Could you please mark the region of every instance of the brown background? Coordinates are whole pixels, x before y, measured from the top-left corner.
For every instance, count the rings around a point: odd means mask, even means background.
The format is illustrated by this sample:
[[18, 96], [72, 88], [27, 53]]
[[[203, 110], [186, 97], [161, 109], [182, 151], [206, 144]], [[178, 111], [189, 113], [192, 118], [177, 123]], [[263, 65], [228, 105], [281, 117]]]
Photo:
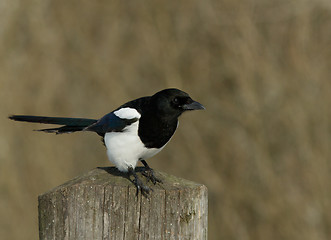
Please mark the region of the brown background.
[[183, 114], [179, 128], [170, 145], [148, 162], [156, 169], [205, 184], [209, 189], [209, 239], [264, 239], [287, 240], [330, 239], [331, 229], [331, 122], [331, 5], [330, 1], [257, 0], [157, 1], [131, 1], [3, 0], [0, 5], [0, 233], [1, 239], [37, 239], [37, 196], [42, 193], [92, 168], [109, 165], [104, 148], [96, 134], [88, 133], [67, 134], [58, 136], [31, 131], [38, 125], [17, 123], [7, 120], [8, 114], [26, 114], [98, 118], [127, 101], [169, 87], [177, 87], [190, 93], [192, 97], [205, 105], [208, 110]]

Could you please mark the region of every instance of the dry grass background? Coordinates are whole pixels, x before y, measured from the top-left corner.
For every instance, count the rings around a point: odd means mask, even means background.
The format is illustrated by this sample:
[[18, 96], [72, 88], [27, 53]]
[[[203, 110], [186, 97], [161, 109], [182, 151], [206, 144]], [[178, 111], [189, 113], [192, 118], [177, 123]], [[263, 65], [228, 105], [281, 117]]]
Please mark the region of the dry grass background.
[[291, 240], [330, 239], [331, 233], [331, 107], [331, 2], [327, 0], [277, 0], [271, 1], [263, 0], [149, 1], [129, 1], [5, 0], [0, 3], [0, 232], [1, 239], [37, 239], [37, 195], [97, 166], [109, 165], [104, 149], [97, 136], [91, 133], [55, 136], [31, 131], [37, 125], [12, 122], [5, 118], [10, 114], [27, 114], [81, 117], [100, 117], [127, 100], [150, 94], [167, 87], [177, 87], [186, 91], [207, 107], [207, 111], [185, 114], [175, 136], [165, 150], [150, 161], [153, 168], [206, 184], [209, 189], [209, 239], [286, 239]]

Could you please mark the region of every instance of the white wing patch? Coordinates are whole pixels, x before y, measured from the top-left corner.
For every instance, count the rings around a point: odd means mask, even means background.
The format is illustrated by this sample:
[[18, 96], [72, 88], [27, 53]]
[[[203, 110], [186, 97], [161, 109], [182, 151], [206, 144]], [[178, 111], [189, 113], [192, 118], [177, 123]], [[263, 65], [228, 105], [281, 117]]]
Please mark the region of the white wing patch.
[[141, 116], [141, 115], [136, 109], [127, 107], [126, 108], [122, 108], [114, 112], [114, 114], [118, 117], [122, 119], [129, 119], [138, 118], [138, 120]]

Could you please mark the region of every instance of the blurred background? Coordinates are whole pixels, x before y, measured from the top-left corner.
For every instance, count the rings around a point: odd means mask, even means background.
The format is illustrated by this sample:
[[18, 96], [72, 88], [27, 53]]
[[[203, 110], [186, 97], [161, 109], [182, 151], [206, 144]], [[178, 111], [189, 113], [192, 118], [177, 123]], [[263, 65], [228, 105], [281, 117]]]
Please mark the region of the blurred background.
[[33, 132], [39, 125], [13, 122], [6, 118], [11, 114], [21, 114], [99, 118], [126, 101], [170, 87], [180, 88], [207, 107], [206, 111], [188, 113], [181, 117], [180, 126], [170, 144], [159, 154], [150, 160], [150, 165], [158, 170], [205, 184], [209, 190], [209, 239], [252, 239], [319, 240], [330, 239], [331, 231], [331, 107], [331, 2], [327, 0], [272, 0], [146, 1], [3, 0], [0, 4], [0, 229], [1, 239], [38, 239], [37, 196], [48, 190], [98, 166], [109, 166], [104, 147], [95, 133], [82, 133], [56, 135]]

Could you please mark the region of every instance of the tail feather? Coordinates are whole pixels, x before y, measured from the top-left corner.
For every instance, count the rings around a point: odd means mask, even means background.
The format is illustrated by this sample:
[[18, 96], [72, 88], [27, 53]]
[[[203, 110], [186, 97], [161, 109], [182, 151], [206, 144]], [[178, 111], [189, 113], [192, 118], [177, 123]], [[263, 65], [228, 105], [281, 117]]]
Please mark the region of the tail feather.
[[37, 131], [43, 131], [43, 132], [60, 134], [63, 133], [69, 133], [83, 130], [88, 126], [98, 121], [96, 119], [76, 118], [54, 117], [37, 116], [23, 115], [12, 115], [8, 117], [10, 118], [9, 119], [17, 121], [30, 122], [36, 123], [51, 124], [64, 125], [64, 126], [57, 128], [41, 129]]
[[70, 133], [79, 131], [83, 131], [85, 128], [86, 127], [79, 126], [73, 127], [75, 126], [65, 126], [57, 128], [40, 129], [34, 131], [39, 131], [49, 133], [57, 133], [55, 134]]

